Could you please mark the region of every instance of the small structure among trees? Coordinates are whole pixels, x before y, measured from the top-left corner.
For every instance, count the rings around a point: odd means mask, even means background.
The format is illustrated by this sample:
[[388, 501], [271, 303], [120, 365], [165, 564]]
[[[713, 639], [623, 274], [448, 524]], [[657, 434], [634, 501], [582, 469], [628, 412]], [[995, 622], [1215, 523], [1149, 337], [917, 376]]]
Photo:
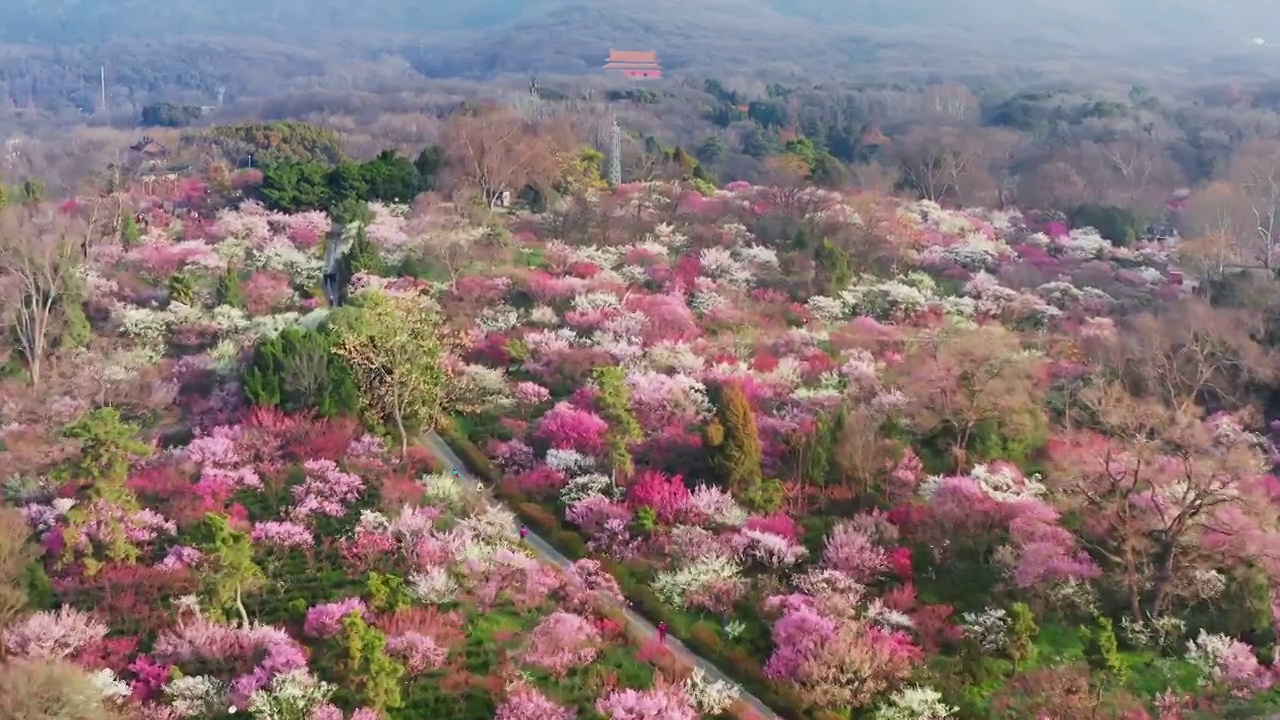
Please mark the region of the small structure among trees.
[[655, 50], [639, 51], [617, 50], [611, 49], [603, 69], [613, 74], [617, 74], [631, 78], [657, 79], [662, 77], [662, 69]]

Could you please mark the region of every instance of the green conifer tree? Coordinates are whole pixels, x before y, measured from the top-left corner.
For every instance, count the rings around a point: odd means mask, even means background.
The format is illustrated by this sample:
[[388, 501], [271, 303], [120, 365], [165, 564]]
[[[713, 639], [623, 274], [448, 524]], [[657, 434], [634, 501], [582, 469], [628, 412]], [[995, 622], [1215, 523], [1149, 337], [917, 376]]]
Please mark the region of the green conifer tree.
[[215, 298], [218, 305], [225, 305], [240, 309], [246, 309], [246, 300], [242, 283], [239, 273], [233, 268], [229, 268], [219, 277], [215, 290]]
[[824, 239], [814, 251], [814, 278], [817, 292], [824, 295], [833, 296], [846, 289], [852, 279], [852, 272], [848, 252], [836, 245], [829, 239]]
[[140, 242], [142, 234], [133, 214], [125, 213], [121, 219], [120, 232], [120, 240], [123, 246], [127, 249], [136, 248]]
[[345, 654], [344, 670], [347, 678], [363, 705], [383, 713], [390, 709], [402, 707], [403, 703], [400, 689], [405, 667], [385, 653], [386, 636], [379, 630], [368, 625], [359, 612], [353, 612], [342, 620], [342, 642]]
[[167, 286], [170, 301], [193, 307], [196, 303], [197, 288], [194, 280], [188, 273], [178, 272], [170, 276]]
[[1082, 633], [1086, 638], [1085, 657], [1092, 669], [1105, 677], [1108, 681], [1123, 682], [1127, 673], [1127, 668], [1119, 651], [1117, 639], [1111, 619], [1100, 615], [1096, 620], [1094, 628], [1082, 628]]
[[[150, 454], [150, 446], [136, 439], [137, 427], [125, 421], [116, 408], [97, 408], [63, 429], [62, 437], [80, 442], [79, 454], [69, 465], [72, 478], [92, 481], [87, 492], [92, 500], [102, 500], [127, 511], [136, 510], [138, 506], [135, 496], [125, 484], [132, 458]], [[94, 574], [100, 568], [99, 553], [114, 562], [131, 562], [138, 557], [138, 548], [127, 539], [123, 520], [115, 517], [94, 515], [86, 510], [90, 503], [82, 503], [69, 510], [63, 535], [66, 540], [60, 564], [72, 562], [78, 549], [71, 539], [81, 537], [84, 526], [91, 522], [98, 522], [95, 545], [82, 560], [86, 574]]]
[[763, 482], [763, 451], [753, 410], [740, 385], [732, 383], [714, 389], [712, 393], [715, 415], [703, 432], [711, 466], [721, 483], [739, 497], [758, 492]]
[[264, 407], [277, 407], [281, 403], [283, 392], [281, 385], [284, 372], [284, 355], [281, 337], [277, 335], [260, 341], [255, 350], [250, 364], [242, 374], [241, 380], [245, 395], [251, 404]]
[[1034, 615], [1029, 606], [1024, 603], [1018, 602], [1012, 605], [1010, 613], [1012, 624], [1010, 630], [1009, 652], [1014, 664], [1015, 671], [1026, 666], [1035, 660], [1038, 649], [1035, 643], [1039, 633], [1039, 629], [1034, 619]]
[[600, 391], [597, 400], [602, 416], [610, 424], [606, 436], [609, 462], [613, 472], [613, 479], [616, 487], [619, 475], [628, 476], [635, 471], [630, 446], [643, 440], [643, 431], [630, 407], [630, 390], [626, 383], [626, 373], [619, 367], [598, 367], [592, 374]]
[[381, 273], [385, 268], [379, 249], [368, 239], [365, 223], [360, 223], [357, 228], [356, 236], [350, 245], [336, 263], [339, 287], [345, 296], [345, 289], [354, 275], [362, 272], [376, 274]]

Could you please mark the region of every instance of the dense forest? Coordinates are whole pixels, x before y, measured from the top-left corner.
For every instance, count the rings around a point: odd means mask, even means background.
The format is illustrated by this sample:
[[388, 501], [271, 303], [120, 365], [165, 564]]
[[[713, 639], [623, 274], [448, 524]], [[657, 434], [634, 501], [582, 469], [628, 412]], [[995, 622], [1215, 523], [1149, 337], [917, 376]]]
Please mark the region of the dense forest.
[[[543, 137], [567, 133], [584, 139], [602, 157], [612, 150], [611, 120], [616, 112], [621, 127], [623, 175], [626, 180], [697, 178], [710, 182], [814, 183], [834, 189], [856, 187], [899, 192], [953, 205], [1036, 206], [1098, 227], [1124, 243], [1171, 222], [1170, 208], [1184, 208], [1181, 224], [1222, 224], [1224, 211], [1239, 224], [1275, 205], [1270, 177], [1280, 183], [1280, 85], [1261, 83], [1249, 87], [1215, 86], [1166, 94], [1135, 85], [1121, 91], [1040, 90], [1011, 92], [947, 83], [927, 85], [807, 85], [725, 79], [684, 79], [643, 86], [620, 86], [575, 79], [541, 79], [536, 97], [516, 84], [435, 83], [415, 93], [306, 92], [209, 112], [179, 102], [144, 105], [137, 120], [165, 126], [146, 129], [166, 148], [163, 165], [198, 169], [212, 162], [238, 167], [318, 162], [312, 169], [296, 165], [289, 195], [307, 196], [294, 182], [304, 177], [322, 185], [329, 166], [347, 157], [360, 163], [388, 150], [411, 161], [429, 148], [448, 147], [450, 135], [476, 104], [499, 102]], [[123, 169], [142, 167], [131, 147], [141, 130], [73, 128], [11, 138], [1, 170], [11, 185], [36, 176], [53, 192], [107, 182]], [[320, 205], [290, 202], [282, 210]], [[242, 123], [212, 125], [240, 115]]]

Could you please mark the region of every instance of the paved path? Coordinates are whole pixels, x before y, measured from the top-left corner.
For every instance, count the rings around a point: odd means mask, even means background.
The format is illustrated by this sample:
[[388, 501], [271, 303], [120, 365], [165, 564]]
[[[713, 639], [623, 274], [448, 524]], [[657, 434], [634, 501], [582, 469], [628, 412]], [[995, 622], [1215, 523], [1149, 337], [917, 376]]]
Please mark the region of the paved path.
[[[448, 470], [457, 470], [461, 478], [475, 489], [481, 485], [467, 470], [465, 465], [438, 434], [433, 431], [424, 436], [425, 443], [439, 459], [449, 466]], [[690, 665], [701, 668], [712, 679], [728, 682], [734, 685], [739, 685], [713, 664], [690, 650], [676, 638], [668, 634], [666, 644], [676, 656]], [[531, 530], [524, 540], [541, 559], [562, 568], [567, 568], [572, 562]], [[779, 716], [758, 699], [739, 686], [741, 700], [764, 720], [781, 720]], [[654, 637], [657, 632], [655, 627], [647, 620], [629, 608], [622, 608], [629, 625], [644, 637]]]

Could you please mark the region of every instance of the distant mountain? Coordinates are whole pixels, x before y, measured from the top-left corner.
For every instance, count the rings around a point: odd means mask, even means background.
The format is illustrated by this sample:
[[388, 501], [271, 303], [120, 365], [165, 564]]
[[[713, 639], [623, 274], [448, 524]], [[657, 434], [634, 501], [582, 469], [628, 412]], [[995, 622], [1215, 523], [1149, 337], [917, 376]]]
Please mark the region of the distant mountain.
[[669, 66], [726, 69], [772, 67], [795, 72], [825, 70], [837, 73], [874, 62], [913, 63], [920, 67], [953, 59], [1016, 62], [1047, 56], [1085, 59], [1131, 57], [1137, 62], [1178, 65], [1211, 54], [1248, 52], [1246, 37], [1280, 37], [1280, 16], [1273, 12], [1274, 0], [1227, 0], [1213, 5], [1197, 0], [885, 0], [421, 0], [378, 0], [368, 3], [334, 0], [6, 0], [0, 16], [0, 43], [64, 46], [179, 42], [186, 38], [233, 37], [243, 41], [260, 38], [316, 51], [400, 51], [421, 71], [434, 75], [476, 75], [543, 68], [566, 71], [596, 69], [610, 45], [658, 48]]
[[919, 29], [948, 28], [955, 34], [981, 32], [975, 39], [988, 40], [987, 33], [1000, 33], [1026, 40], [1046, 39], [1056, 41], [1073, 40], [1085, 47], [1091, 43], [1192, 45], [1220, 41], [1235, 42], [1267, 30], [1280, 31], [1280, 19], [1271, 0], [1226, 0], [1213, 4], [1190, 0], [1023, 0], [1014, 3], [1001, 0], [768, 0], [771, 6], [782, 13], [836, 27], [915, 28]]
[[521, 18], [524, 7], [547, 4], [520, 0], [377, 0], [367, 3], [342, 0], [95, 0], [8, 0], [0, 14], [0, 43], [52, 45], [91, 44], [124, 41], [163, 41], [182, 36], [241, 36], [298, 42], [346, 38], [361, 40], [494, 27]]
[[785, 17], [816, 30], [900, 29], [947, 30], [955, 34], [990, 31], [1026, 39], [1075, 40], [1079, 42], [1198, 43], [1208, 38], [1233, 39], [1280, 34], [1280, 19], [1271, 0], [1225, 0], [1217, 4], [1196, 0], [1020, 0], [686, 0], [682, 2], [603, 0], [382, 0], [366, 3], [342, 0], [10, 0], [4, 3], [0, 42], [48, 44], [95, 43], [129, 39], [162, 40], [180, 35], [248, 35], [261, 38], [300, 40], [341, 36], [423, 36], [464, 30], [488, 30], [525, 22], [540, 26], [567, 11], [607, 23], [599, 30], [629, 30], [607, 26], [622, 17], [675, 31], [689, 19], [702, 26], [765, 31]]

